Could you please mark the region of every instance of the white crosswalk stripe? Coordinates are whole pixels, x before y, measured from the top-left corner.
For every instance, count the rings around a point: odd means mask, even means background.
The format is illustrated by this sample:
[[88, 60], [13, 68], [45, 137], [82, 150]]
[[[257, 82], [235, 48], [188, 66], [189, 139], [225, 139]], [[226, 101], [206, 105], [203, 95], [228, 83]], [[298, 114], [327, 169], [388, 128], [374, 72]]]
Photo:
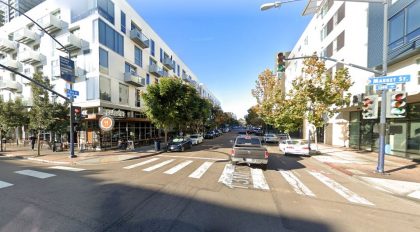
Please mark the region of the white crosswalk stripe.
[[142, 170], [145, 171], [149, 172], [164, 166], [174, 161], [174, 159], [169, 159], [171, 160], [167, 160], [163, 162], [157, 164], [148, 168]]
[[20, 171], [15, 171], [15, 173], [23, 175], [31, 176], [36, 178], [45, 179], [51, 177], [56, 176], [56, 175], [43, 172], [36, 171], [32, 170], [22, 170]]
[[260, 169], [256, 169], [252, 168], [251, 171], [252, 180], [254, 188], [259, 189], [265, 190], [269, 190], [269, 187], [267, 183], [264, 175], [262, 170]]
[[192, 163], [194, 161], [190, 160], [186, 160], [188, 161], [185, 161], [168, 170], [163, 173], [168, 174], [170, 174], [171, 175], [186, 167], [188, 165]]
[[200, 179], [205, 173], [213, 164], [215, 162], [207, 162], [209, 161], [205, 162], [198, 168], [192, 173], [188, 176], [191, 178]]
[[317, 172], [312, 171], [308, 171], [309, 173], [328, 187], [330, 188], [350, 202], [360, 204], [373, 206], [374, 204], [370, 202], [362, 197], [359, 196], [343, 186], [333, 180], [322, 174]]
[[86, 170], [87, 169], [76, 168], [64, 166], [53, 166], [48, 168], [53, 169], [63, 170], [77, 172]]
[[235, 170], [235, 166], [231, 164], [226, 164], [221, 176], [220, 177], [218, 181], [219, 182], [224, 184], [232, 188], [233, 174]]
[[306, 186], [294, 175], [292, 171], [279, 170], [278, 172], [282, 175], [285, 180], [290, 184], [295, 192], [301, 195], [304, 195], [313, 197], [317, 196]]
[[128, 166], [124, 167], [124, 169], [132, 169], [137, 167], [142, 166], [146, 164], [151, 163], [155, 161], [159, 160], [159, 158], [154, 158], [138, 163]]
[[3, 188], [5, 188], [13, 185], [13, 184], [6, 182], [0, 181], [0, 189]]

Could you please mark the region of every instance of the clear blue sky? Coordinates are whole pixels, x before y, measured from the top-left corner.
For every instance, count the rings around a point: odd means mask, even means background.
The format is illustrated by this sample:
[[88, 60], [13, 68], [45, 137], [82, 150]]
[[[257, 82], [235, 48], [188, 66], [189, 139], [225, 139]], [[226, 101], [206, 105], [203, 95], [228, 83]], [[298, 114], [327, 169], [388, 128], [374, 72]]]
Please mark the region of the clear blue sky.
[[268, 10], [263, 12], [259, 10], [260, 5], [271, 1], [257, 0], [154, 0], [128, 0], [129, 4], [133, 7], [197, 76], [215, 95], [220, 100], [223, 111], [235, 113], [240, 118], [247, 114], [247, 110], [256, 103], [251, 94], [251, 89], [255, 87], [258, 74], [267, 68], [273, 69], [275, 62], [275, 57], [278, 51], [290, 51], [296, 43], [312, 16], [301, 16], [307, 1], [301, 1], [284, 4], [280, 8]]

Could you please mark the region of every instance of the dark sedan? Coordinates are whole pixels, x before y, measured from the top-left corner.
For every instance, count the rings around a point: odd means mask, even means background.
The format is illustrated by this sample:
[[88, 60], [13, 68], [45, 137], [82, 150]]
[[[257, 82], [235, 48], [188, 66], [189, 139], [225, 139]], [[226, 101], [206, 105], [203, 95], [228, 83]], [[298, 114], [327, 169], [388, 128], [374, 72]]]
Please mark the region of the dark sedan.
[[216, 137], [216, 136], [215, 132], [211, 131], [210, 131], [206, 133], [204, 137], [206, 139], [212, 139]]
[[174, 138], [168, 145], [167, 151], [183, 151], [192, 147], [192, 142], [190, 138], [188, 137], [176, 137], [178, 138]]

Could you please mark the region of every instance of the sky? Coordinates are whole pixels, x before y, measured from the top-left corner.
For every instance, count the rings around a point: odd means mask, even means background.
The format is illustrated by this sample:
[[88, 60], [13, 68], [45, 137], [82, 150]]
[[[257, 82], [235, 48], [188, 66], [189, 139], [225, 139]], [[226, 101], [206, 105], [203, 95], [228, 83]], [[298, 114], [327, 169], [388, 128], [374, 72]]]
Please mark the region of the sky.
[[291, 51], [309, 22], [312, 16], [301, 16], [307, 1], [298, 1], [284, 4], [279, 8], [264, 11], [260, 11], [260, 5], [271, 1], [257, 0], [126, 0], [182, 60], [198, 78], [200, 82], [205, 84], [212, 93], [220, 100], [222, 109], [226, 112], [234, 112], [238, 118], [243, 118], [250, 107], [257, 103], [251, 93], [259, 74], [267, 68], [273, 70], [275, 65], [275, 58], [278, 51]]

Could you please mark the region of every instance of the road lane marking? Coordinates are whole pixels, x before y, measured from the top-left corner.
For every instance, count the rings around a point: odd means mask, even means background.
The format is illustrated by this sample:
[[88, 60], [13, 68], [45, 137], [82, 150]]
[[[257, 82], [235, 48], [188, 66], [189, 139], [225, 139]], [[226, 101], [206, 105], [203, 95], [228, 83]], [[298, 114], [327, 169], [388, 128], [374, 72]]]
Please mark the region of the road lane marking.
[[220, 177], [218, 181], [226, 185], [231, 188], [232, 188], [232, 184], [234, 169], [235, 171], [235, 166], [231, 164], [226, 164], [221, 176]]
[[146, 160], [142, 162], [138, 163], [128, 166], [124, 167], [124, 169], [131, 169], [147, 164], [153, 162], [157, 160], [159, 160], [159, 158], [151, 158], [153, 159]]
[[410, 197], [420, 199], [420, 190], [418, 190], [413, 192], [407, 195]]
[[290, 171], [280, 170], [278, 172], [282, 175], [285, 180], [291, 185], [295, 192], [301, 195], [311, 196], [312, 197], [316, 197], [316, 195], [306, 186]]
[[148, 168], [142, 170], [145, 171], [149, 172], [164, 166], [174, 161], [174, 159], [169, 159], [171, 160], [167, 160], [163, 162], [157, 164]]
[[188, 165], [192, 163], [194, 161], [190, 160], [186, 160], [188, 161], [185, 161], [166, 171], [163, 173], [171, 175], [186, 167]]
[[64, 170], [76, 172], [83, 171], [87, 169], [76, 168], [64, 166], [53, 166], [48, 168], [53, 169], [55, 169]]
[[183, 158], [194, 159], [207, 160], [222, 161], [228, 161], [228, 159], [224, 159], [212, 158], [198, 157], [182, 156], [165, 155], [158, 155], [161, 157], [176, 158]]
[[253, 169], [252, 167], [251, 172], [251, 174], [254, 188], [265, 190], [269, 190], [269, 187], [267, 183], [264, 175], [262, 170], [260, 169]]
[[192, 178], [200, 179], [204, 174], [210, 167], [214, 162], [210, 162], [209, 161], [205, 162], [197, 169], [191, 174], [190, 173], [189, 177]]
[[6, 182], [0, 181], [0, 189], [3, 188], [5, 188], [13, 185], [13, 184]]
[[318, 172], [308, 171], [309, 173], [328, 187], [330, 188], [350, 202], [354, 203], [367, 205], [374, 206], [374, 204], [363, 198], [359, 196], [343, 186], [331, 179]]
[[44, 179], [55, 176], [57, 175], [42, 172], [31, 170], [22, 170], [20, 171], [16, 171], [14, 172], [18, 174], [30, 176], [42, 179]]

